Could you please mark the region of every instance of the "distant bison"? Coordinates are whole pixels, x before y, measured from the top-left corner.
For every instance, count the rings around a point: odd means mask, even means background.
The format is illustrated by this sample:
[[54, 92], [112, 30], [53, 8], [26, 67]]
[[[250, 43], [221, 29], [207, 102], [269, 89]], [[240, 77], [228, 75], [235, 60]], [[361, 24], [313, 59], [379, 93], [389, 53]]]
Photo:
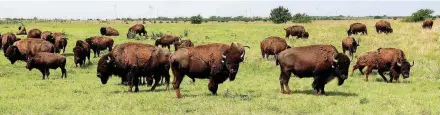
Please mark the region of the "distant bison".
[[74, 62], [76, 67], [78, 63], [81, 66], [86, 63], [85, 62], [85, 61], [87, 57], [89, 64], [90, 62], [90, 47], [88, 43], [81, 40], [77, 40], [76, 44], [73, 50], [74, 54]]
[[433, 25], [433, 20], [429, 19], [428, 19], [424, 21], [422, 27], [425, 29], [431, 29]]
[[21, 26], [18, 28], [19, 32], [18, 30], [17, 35], [26, 35], [27, 34], [26, 29], [24, 26]]
[[175, 51], [179, 50], [178, 49], [190, 47], [194, 47], [194, 45], [191, 40], [181, 40], [180, 42], [174, 43]]
[[144, 25], [140, 24], [136, 24], [131, 27], [129, 29], [127, 33], [127, 38], [131, 38], [129, 35], [130, 32], [134, 32], [135, 33], [140, 35], [138, 36], [143, 36], [141, 35], [146, 36], [147, 34], [147, 32]]
[[111, 27], [101, 27], [100, 30], [101, 35], [106, 36], [119, 36], [119, 32], [115, 29]]
[[27, 38], [41, 38], [41, 36], [42, 32], [38, 29], [31, 29], [28, 33]]
[[349, 55], [353, 58], [353, 54], [356, 53], [358, 45], [359, 46], [360, 46], [359, 43], [359, 41], [357, 42], [354, 37], [350, 36], [342, 40], [342, 46], [343, 52], [345, 55], [346, 51], [349, 51]]
[[65, 34], [65, 33], [60, 32], [57, 32], [53, 33], [53, 36], [55, 41], [54, 45], [55, 47], [55, 51], [56, 53], [60, 53], [61, 51], [60, 52], [61, 48], [63, 50], [63, 54], [65, 54], [65, 50], [67, 46], [68, 39], [66, 35]]
[[114, 43], [113, 39], [107, 37], [101, 36], [92, 36], [94, 37], [86, 38], [85, 41], [91, 46], [89, 47], [93, 50], [94, 54], [94, 58], [98, 57], [97, 56], [97, 54], [99, 58], [100, 54], [100, 51], [103, 50], [108, 49], [109, 53], [111, 51]]
[[31, 57], [35, 56], [37, 53], [42, 52], [47, 52], [54, 53], [54, 49], [55, 49], [53, 44], [45, 40], [39, 39], [31, 39], [27, 38], [29, 39], [25, 39], [17, 41], [11, 46], [6, 50], [5, 57], [6, 57], [10, 60], [11, 64], [13, 64], [18, 60], [23, 60], [27, 61], [28, 58]]
[[290, 46], [288, 46], [286, 40], [280, 37], [274, 36], [270, 36], [272, 37], [269, 37], [260, 42], [260, 47], [262, 55], [263, 58], [267, 57], [268, 59], [269, 55], [274, 55], [275, 57], [276, 58], [278, 54], [279, 53], [284, 50], [290, 48]]
[[386, 33], [386, 34], [394, 32], [393, 31], [393, 30], [390, 23], [389, 22], [384, 20], [381, 20], [377, 22], [375, 26], [376, 28], [376, 32], [380, 34], [381, 33]]
[[314, 79], [312, 86], [316, 91], [318, 95], [325, 94], [324, 88], [326, 84], [336, 77], [338, 80], [338, 85], [342, 85], [348, 77], [348, 71], [350, 63], [350, 59], [345, 54], [339, 53], [334, 46], [330, 45], [312, 45], [310, 46], [295, 47], [283, 51], [278, 55], [277, 62], [280, 66], [281, 73], [280, 78], [281, 93], [286, 94], [290, 94], [290, 89], [288, 84], [291, 74], [292, 73], [300, 78], [307, 77], [313, 77]]
[[162, 45], [160, 46], [164, 47], [168, 47], [169, 51], [170, 50], [170, 46], [171, 44], [175, 44], [180, 43], [178, 42], [182, 39], [179, 36], [165, 35], [163, 36], [159, 39], [156, 40], [155, 45], [156, 46]]
[[351, 23], [349, 30], [348, 28], [347, 33], [350, 37], [350, 35], [355, 34], [361, 33], [367, 35], [368, 35], [367, 29], [365, 24], [359, 23], [353, 23], [352, 25]]
[[296, 36], [298, 38], [308, 38], [309, 36], [308, 32], [305, 31], [304, 26], [296, 25], [289, 27], [284, 29], [286, 33], [286, 39], [290, 37], [288, 36]]
[[67, 73], [65, 68], [66, 62], [66, 58], [63, 56], [59, 54], [43, 52], [39, 52], [41, 53], [37, 53], [34, 57], [30, 57], [27, 61], [27, 63], [26, 68], [30, 71], [34, 68], [36, 68], [41, 72], [43, 76], [42, 79], [48, 78], [49, 74], [50, 74], [49, 69], [55, 69], [60, 68], [62, 73], [62, 74], [61, 78], [65, 78], [67, 77]]
[[9, 32], [7, 33], [2, 35], [0, 39], [1, 42], [0, 47], [1, 49], [2, 47], [5, 54], [7, 49], [7, 48], [12, 45], [16, 40], [17, 42], [17, 39], [15, 35], [13, 33]]

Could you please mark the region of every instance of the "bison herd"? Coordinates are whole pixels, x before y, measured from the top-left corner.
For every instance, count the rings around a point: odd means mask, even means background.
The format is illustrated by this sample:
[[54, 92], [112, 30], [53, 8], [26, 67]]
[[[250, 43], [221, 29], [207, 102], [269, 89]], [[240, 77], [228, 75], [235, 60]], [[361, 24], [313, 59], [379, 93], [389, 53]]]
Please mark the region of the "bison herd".
[[[170, 68], [174, 77], [173, 88], [178, 98], [183, 97], [180, 88], [183, 78], [187, 76], [192, 79], [209, 79], [208, 88], [212, 94], [217, 94], [218, 85], [227, 80], [234, 81], [239, 71], [240, 64], [245, 60], [246, 50], [249, 46], [234, 42], [229, 44], [215, 43], [194, 46], [191, 40], [181, 40], [180, 36], [164, 35], [155, 41], [154, 45], [132, 42], [114, 45], [114, 40], [106, 36], [119, 36], [119, 32], [115, 29], [110, 27], [100, 27], [100, 36], [93, 36], [77, 41], [73, 49], [74, 55], [74, 63], [76, 67], [85, 65], [87, 59], [90, 64], [90, 54], [92, 50], [95, 58], [100, 57], [97, 68], [97, 76], [105, 85], [112, 74], [121, 78], [121, 83], [129, 86], [128, 91], [132, 92], [133, 86], [135, 93], [139, 91], [138, 86], [146, 82], [153, 87], [149, 90], [155, 90], [161, 80], [166, 82], [166, 91], [169, 91], [170, 79]], [[356, 40], [352, 35], [360, 33], [368, 36], [366, 25], [361, 23], [352, 23], [347, 31], [348, 36], [342, 40], [342, 52], [338, 51], [336, 47], [332, 45], [289, 46], [286, 41], [290, 36], [307, 39], [309, 35], [304, 26], [296, 25], [285, 28], [285, 38], [274, 36], [268, 37], [260, 42], [261, 55], [263, 59], [273, 55], [275, 59], [275, 64], [280, 67], [280, 81], [281, 93], [290, 94], [289, 81], [292, 74], [300, 78], [313, 78], [312, 87], [318, 95], [325, 94], [325, 84], [336, 78], [340, 86], [348, 77], [349, 67], [355, 53], [360, 44], [360, 39]], [[42, 32], [38, 29], [32, 29], [27, 32], [24, 26], [19, 26], [19, 31], [15, 34], [11, 32], [0, 35], [1, 47], [5, 56], [13, 64], [19, 60], [27, 62], [26, 68], [30, 70], [36, 67], [42, 74], [42, 79], [47, 79], [50, 73], [49, 69], [61, 69], [62, 74], [61, 78], [67, 78], [65, 50], [67, 46], [68, 38], [64, 32], [56, 32], [46, 31]], [[367, 66], [365, 81], [368, 81], [368, 77], [372, 70], [378, 70], [379, 75], [387, 82], [398, 81], [401, 74], [404, 78], [410, 77], [410, 70], [414, 63], [410, 64], [402, 50], [395, 48], [378, 48], [377, 50], [363, 53], [358, 56], [352, 71], [359, 69], [360, 73], [364, 74], [363, 69]], [[144, 25], [136, 24], [128, 29], [127, 38], [133, 38], [133, 34], [148, 36]], [[383, 19], [375, 24], [376, 32], [389, 34], [393, 32], [391, 24]], [[422, 28], [432, 29], [433, 20], [427, 20], [423, 23]], [[20, 39], [15, 35], [27, 35], [27, 39]], [[108, 50], [108, 54], [100, 55], [101, 50]], [[383, 75], [389, 70], [389, 80]], [[170, 52], [170, 45], [174, 45], [174, 52]], [[59, 54], [63, 49], [63, 55]], [[349, 56], [344, 54], [348, 51]], [[169, 50], [163, 49], [165, 46]]]

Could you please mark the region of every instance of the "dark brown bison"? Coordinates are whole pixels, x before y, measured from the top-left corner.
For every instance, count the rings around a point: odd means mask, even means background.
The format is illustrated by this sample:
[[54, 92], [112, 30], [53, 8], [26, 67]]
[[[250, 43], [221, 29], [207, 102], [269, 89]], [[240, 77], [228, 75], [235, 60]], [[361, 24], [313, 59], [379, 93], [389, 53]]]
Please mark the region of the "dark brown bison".
[[147, 31], [145, 30], [145, 26], [141, 24], [136, 24], [131, 27], [129, 29], [127, 33], [127, 38], [130, 38], [128, 33], [132, 32], [136, 32], [134, 33], [139, 34], [139, 36], [146, 36], [147, 35]]
[[17, 42], [17, 39], [15, 35], [16, 34], [14, 34], [10, 32], [7, 33], [1, 36], [1, 41], [0, 39], [1, 43], [0, 48], [3, 48], [4, 53], [6, 53], [7, 48], [12, 45], [16, 40]]
[[94, 54], [94, 58], [98, 57], [96, 55], [100, 56], [100, 51], [103, 50], [108, 49], [109, 53], [111, 51], [114, 43], [113, 39], [103, 36], [92, 36], [94, 37], [86, 38], [85, 41], [91, 46], [89, 47], [93, 50]]
[[182, 96], [180, 92], [180, 85], [185, 75], [189, 76], [191, 78], [208, 78], [209, 80], [208, 88], [214, 95], [217, 94], [218, 85], [222, 83], [226, 80], [234, 81], [237, 73], [238, 73], [240, 63], [244, 61], [245, 51], [244, 46], [238, 43], [233, 43], [230, 45], [218, 43], [211, 43], [213, 44], [199, 45], [199, 46], [180, 49], [173, 53], [170, 59], [171, 68], [173, 72], [174, 76], [173, 86], [177, 97], [181, 98]]
[[175, 49], [176, 52], [177, 50], [182, 48], [193, 47], [194, 45], [191, 40], [181, 40], [180, 42], [176, 42], [174, 45]]
[[424, 21], [422, 27], [425, 29], [431, 29], [433, 25], [433, 20], [429, 19], [428, 19]]
[[67, 43], [68, 39], [66, 35], [65, 34], [65, 33], [60, 32], [57, 32], [53, 33], [53, 34], [55, 42], [54, 44], [55, 48], [55, 52], [58, 53], [62, 52], [60, 50], [62, 49], [63, 50], [63, 54], [65, 54], [65, 50], [67, 46]]
[[373, 69], [378, 69], [378, 65], [380, 60], [379, 57], [378, 53], [374, 51], [370, 51], [372, 52], [366, 52], [358, 56], [356, 64], [353, 67], [352, 71], [354, 72], [356, 69], [360, 69], [359, 70], [362, 75], [365, 74], [361, 71], [366, 67], [367, 67], [366, 73], [366, 77], [365, 81], [368, 81], [368, 77], [370, 73], [371, 73]]
[[5, 57], [7, 57], [9, 61], [10, 59], [11, 64], [13, 64], [18, 60], [23, 60], [27, 61], [28, 58], [31, 57], [35, 56], [37, 53], [42, 52], [47, 52], [54, 53], [54, 51], [55, 49], [53, 44], [45, 40], [39, 39], [24, 39], [22, 40], [16, 41], [16, 42], [6, 50]]
[[111, 27], [101, 27], [100, 30], [101, 35], [106, 36], [119, 36], [119, 32], [115, 29]]
[[296, 25], [289, 27], [284, 29], [286, 33], [286, 39], [290, 37], [288, 36], [296, 36], [298, 38], [308, 38], [309, 36], [308, 32], [305, 31], [304, 26]]
[[356, 53], [358, 45], [359, 46], [360, 46], [358, 42], [360, 41], [357, 42], [354, 37], [350, 36], [342, 40], [342, 48], [344, 55], [346, 52], [347, 51], [348, 51], [350, 56], [353, 58], [353, 54]]
[[52, 32], [48, 31], [43, 31], [45, 32], [41, 33], [41, 39], [46, 40], [54, 44], [55, 42], [54, 36]]
[[34, 68], [36, 68], [43, 74], [42, 79], [44, 80], [46, 76], [48, 79], [49, 73], [50, 75], [49, 69], [55, 69], [60, 68], [62, 73], [61, 79], [62, 78], [67, 78], [67, 73], [65, 68], [66, 62], [66, 58], [63, 56], [59, 54], [44, 52], [39, 52], [41, 53], [37, 53], [34, 57], [30, 57], [27, 61], [27, 63], [26, 68], [30, 71]]
[[[168, 52], [159, 47], [156, 47], [151, 45], [132, 42], [122, 44], [118, 45], [109, 53], [101, 57], [101, 58], [98, 62], [97, 72], [97, 76], [101, 79], [101, 84], [106, 84], [108, 80], [111, 75], [115, 75], [119, 76], [124, 80], [128, 81], [129, 89], [128, 91], [132, 91], [133, 84], [135, 87], [135, 92], [139, 91], [138, 87], [140, 78], [142, 76], [154, 76], [155, 82], [151, 90], [154, 90], [158, 84], [162, 75], [167, 75], [166, 80], [169, 85], [169, 72], [170, 71], [165, 70], [169, 64], [168, 60], [170, 55]], [[166, 90], [170, 89], [168, 84]]]
[[75, 57], [74, 56], [74, 61], [75, 65], [79, 64], [80, 66], [85, 63], [86, 58], [87, 58], [89, 63], [90, 63], [90, 45], [88, 43], [81, 40], [77, 40], [75, 47], [73, 50]]
[[166, 35], [162, 36], [159, 40], [158, 38], [155, 42], [155, 46], [157, 46], [161, 45], [163, 47], [168, 47], [169, 51], [170, 49], [170, 45], [180, 43], [178, 42], [182, 39], [179, 36]]
[[269, 37], [260, 42], [260, 47], [263, 59], [266, 57], [268, 60], [269, 55], [274, 55], [276, 59], [277, 54], [284, 50], [290, 48], [290, 46], [288, 46], [286, 40], [280, 37], [274, 36], [270, 36], [272, 37]]
[[21, 26], [18, 28], [19, 32], [18, 30], [17, 35], [26, 35], [27, 34], [26, 29], [24, 26]]
[[350, 37], [350, 35], [355, 34], [362, 33], [362, 35], [368, 35], [367, 29], [365, 24], [359, 23], [353, 23], [352, 25], [351, 23], [349, 30], [348, 28], [347, 33]]
[[31, 29], [28, 33], [27, 38], [41, 38], [41, 36], [42, 32], [38, 29]]
[[314, 79], [312, 86], [317, 92], [317, 95], [325, 94], [324, 88], [327, 83], [336, 77], [337, 77], [338, 81], [338, 85], [342, 85], [348, 76], [349, 67], [350, 63], [350, 59], [346, 55], [342, 53], [338, 53], [335, 47], [331, 45], [312, 45], [310, 46], [295, 47], [283, 51], [278, 55], [277, 62], [280, 65], [281, 71], [280, 77], [281, 93], [286, 94], [290, 94], [290, 89], [288, 84], [291, 74], [292, 73], [300, 78], [307, 77], [313, 77]]
[[384, 20], [381, 20], [377, 22], [375, 26], [376, 28], [376, 32], [380, 34], [381, 33], [386, 33], [386, 34], [394, 32], [393, 31], [393, 30], [390, 23], [389, 22]]

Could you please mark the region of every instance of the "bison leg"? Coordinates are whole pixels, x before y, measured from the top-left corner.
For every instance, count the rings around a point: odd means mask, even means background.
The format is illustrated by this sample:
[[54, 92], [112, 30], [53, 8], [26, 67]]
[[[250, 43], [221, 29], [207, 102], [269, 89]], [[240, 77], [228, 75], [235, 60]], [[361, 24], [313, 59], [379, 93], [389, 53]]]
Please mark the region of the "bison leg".
[[379, 69], [378, 72], [381, 77], [382, 77], [385, 82], [388, 82], [387, 78], [384, 76], [384, 72], [386, 71]]
[[97, 53], [96, 51], [98, 57], [100, 57], [100, 51], [101, 50], [97, 49]]
[[166, 47], [170, 50], [168, 51], [172, 51], [170, 49], [170, 45], [169, 45]]
[[46, 78], [50, 79], [49, 78], [50, 73], [48, 68], [45, 69], [46, 73]]
[[291, 73], [287, 71], [282, 71], [280, 75], [280, 76], [279, 80], [280, 78], [281, 93], [284, 94], [290, 94], [290, 89], [288, 83], [289, 83], [290, 75]]
[[160, 81], [161, 77], [160, 75], [156, 74], [157, 75], [153, 75], [154, 79], [154, 83], [151, 89], [150, 90], [150, 91], [154, 91], [155, 89], [158, 85]]
[[65, 67], [60, 67], [61, 69], [62, 74], [61, 78], [63, 78], [64, 75], [64, 78], [67, 78], [67, 73]]
[[[170, 76], [168, 72], [167, 71], [164, 75], [164, 77], [166, 85], [166, 91], [169, 91], [170, 80]], [[193, 80], [194, 80], [194, 79], [193, 78]]]
[[173, 68], [172, 67], [173, 71], [172, 69], [174, 77], [173, 86], [173, 87], [176, 93], [177, 98], [182, 98], [182, 96], [180, 92], [180, 85], [183, 79], [184, 75], [179, 72]]
[[45, 80], [45, 74], [46, 76], [45, 71], [44, 69], [39, 69], [39, 70], [42, 74], [42, 80]]
[[371, 72], [372, 72], [373, 68], [372, 66], [368, 66], [366, 72], [366, 79], [364, 80], [368, 82], [368, 77]]
[[209, 90], [211, 91], [213, 95], [217, 95], [218, 85], [219, 84], [215, 83], [215, 81], [211, 79], [210, 80], [208, 86]]
[[128, 85], [129, 85], [128, 92], [132, 92], [133, 84], [134, 82], [135, 84], [135, 77], [133, 72], [133, 68], [127, 75]]
[[152, 76], [148, 76], [146, 77], [147, 85], [148, 86], [152, 86], [153, 84], [153, 77]]
[[286, 33], [285, 38], [288, 39], [290, 35], [291, 34]]
[[[94, 54], [94, 58], [98, 57], [96, 56], [97, 52], [97, 49], [93, 49]], [[90, 61], [90, 60], [89, 59], [89, 61]]]

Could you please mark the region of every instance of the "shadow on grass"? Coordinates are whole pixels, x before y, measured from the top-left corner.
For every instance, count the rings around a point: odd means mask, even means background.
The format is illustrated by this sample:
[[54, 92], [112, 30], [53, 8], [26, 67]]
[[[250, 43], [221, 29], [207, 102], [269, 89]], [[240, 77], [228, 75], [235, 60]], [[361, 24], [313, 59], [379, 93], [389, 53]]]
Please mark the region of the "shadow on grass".
[[74, 56], [74, 53], [65, 53], [64, 56], [67, 57]]
[[[327, 91], [326, 92], [325, 96], [340, 96], [349, 97], [358, 96], [358, 94], [354, 93], [339, 92]], [[300, 91], [296, 90], [294, 92], [293, 90], [291, 94], [299, 93], [312, 95], [316, 95], [316, 91], [312, 90], [304, 90]]]

